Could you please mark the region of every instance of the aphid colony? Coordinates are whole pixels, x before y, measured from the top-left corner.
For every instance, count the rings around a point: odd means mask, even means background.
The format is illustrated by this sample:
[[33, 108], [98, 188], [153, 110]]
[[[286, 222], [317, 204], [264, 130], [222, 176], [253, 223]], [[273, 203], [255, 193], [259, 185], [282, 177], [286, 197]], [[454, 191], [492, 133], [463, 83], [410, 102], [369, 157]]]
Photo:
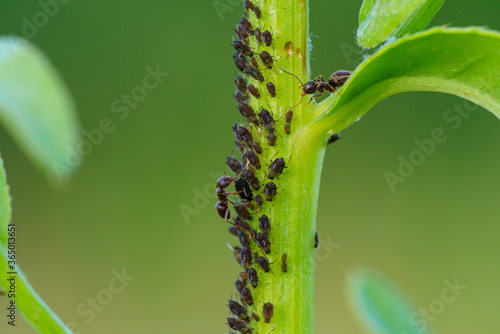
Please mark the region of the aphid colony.
[[[256, 322], [271, 323], [274, 313], [274, 305], [270, 302], [256, 302], [252, 293], [259, 285], [259, 276], [274, 274], [280, 270], [284, 275], [289, 269], [287, 264], [288, 254], [273, 252], [271, 233], [273, 223], [263, 212], [265, 203], [274, 201], [279, 194], [278, 187], [280, 177], [288, 166], [283, 157], [275, 158], [279, 150], [269, 162], [260, 160], [266, 145], [273, 148], [278, 140], [286, 140], [286, 136], [277, 134], [276, 123], [282, 119], [275, 120], [271, 108], [262, 106], [256, 111], [252, 106], [252, 101], [259, 103], [263, 94], [267, 94], [272, 98], [276, 98], [278, 90], [275, 83], [265, 79], [266, 70], [275, 72], [278, 67], [284, 72], [293, 75], [276, 65], [276, 61], [268, 51], [260, 49], [273, 46], [273, 35], [270, 30], [252, 24], [250, 20], [259, 24], [259, 20], [264, 14], [254, 2], [247, 0], [243, 2], [245, 11], [234, 31], [239, 39], [232, 42], [234, 64], [242, 72], [235, 77], [236, 90], [235, 95], [239, 112], [249, 124], [233, 123], [233, 131], [236, 146], [242, 155], [241, 161], [233, 157], [228, 157], [226, 163], [235, 176], [222, 176], [217, 182], [216, 195], [218, 199], [215, 208], [220, 217], [230, 224], [229, 232], [238, 238], [240, 245], [233, 247], [235, 259], [241, 266], [242, 270], [235, 284], [239, 297], [238, 301], [230, 300], [228, 306], [233, 317], [226, 320], [231, 329], [240, 333], [252, 333]], [[302, 95], [299, 105], [305, 95], [320, 93], [312, 97], [317, 97], [327, 92], [333, 93], [346, 82], [351, 72], [339, 71], [333, 74], [326, 83], [320, 76], [301, 85]], [[290, 134], [294, 106], [286, 112], [283, 123], [286, 135]], [[254, 37], [257, 50], [250, 46]], [[331, 143], [339, 138], [331, 136]], [[276, 259], [270, 263], [269, 257]], [[277, 261], [274, 272], [272, 266]]]

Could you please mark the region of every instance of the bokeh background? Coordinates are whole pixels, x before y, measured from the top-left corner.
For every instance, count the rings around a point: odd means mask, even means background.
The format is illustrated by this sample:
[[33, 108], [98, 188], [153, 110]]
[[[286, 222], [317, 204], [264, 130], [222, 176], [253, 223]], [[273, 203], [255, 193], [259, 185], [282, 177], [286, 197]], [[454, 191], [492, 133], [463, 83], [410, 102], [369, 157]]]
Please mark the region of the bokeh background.
[[[13, 196], [14, 219], [18, 227], [18, 259], [37, 291], [65, 322], [73, 322], [82, 333], [226, 333], [227, 298], [234, 294], [233, 283], [239, 271], [225, 242], [232, 238], [213, 210], [214, 198], [203, 195], [195, 199], [195, 193], [213, 189], [213, 174], [225, 170], [224, 157], [233, 150], [231, 125], [238, 117], [232, 95], [235, 69], [231, 57], [231, 29], [242, 12], [239, 4], [219, 17], [211, 1], [73, 1], [60, 6], [58, 13], [30, 39], [44, 51], [59, 70], [74, 95], [83, 129], [94, 130], [103, 118], [110, 118], [116, 127], [86, 159], [68, 188], [54, 190], [29, 162], [4, 129], [0, 129], [0, 144]], [[431, 93], [412, 93], [387, 98], [359, 122], [343, 132], [343, 139], [328, 149], [323, 173], [318, 220], [319, 237], [339, 245], [328, 254], [327, 247], [320, 249], [316, 278], [316, 333], [362, 333], [362, 328], [350, 311], [344, 292], [347, 273], [360, 265], [378, 268], [403, 288], [418, 307], [426, 307], [441, 294], [445, 280], [457, 279], [468, 288], [430, 324], [437, 333], [491, 333], [499, 331], [500, 279], [500, 121], [479, 107], [456, 129], [442, 119], [447, 110], [464, 102], [457, 97]], [[311, 30], [314, 35], [313, 74], [328, 75], [336, 69], [353, 69], [360, 59], [354, 38], [360, 1], [311, 1]], [[500, 31], [498, 0], [469, 1], [458, 0], [446, 2], [431, 25], [450, 24], [454, 26], [483, 25]], [[384, 177], [385, 171], [397, 172], [400, 155], [406, 158], [417, 148], [414, 141], [429, 138], [433, 129], [442, 128], [449, 138], [392, 192]], [[157, 67], [171, 74], [122, 121], [111, 109], [112, 102], [142, 83], [148, 67]], [[23, 34], [23, 26], [43, 9], [36, 1], [2, 1], [0, 34]], [[94, 316], [77, 314], [77, 309], [106, 289], [115, 269], [136, 277]], [[21, 319], [14, 331], [1, 320], [0, 332], [33, 333]], [[182, 203], [197, 210], [186, 222], [178, 208]], [[1, 298], [0, 307], [6, 306], [6, 298]]]

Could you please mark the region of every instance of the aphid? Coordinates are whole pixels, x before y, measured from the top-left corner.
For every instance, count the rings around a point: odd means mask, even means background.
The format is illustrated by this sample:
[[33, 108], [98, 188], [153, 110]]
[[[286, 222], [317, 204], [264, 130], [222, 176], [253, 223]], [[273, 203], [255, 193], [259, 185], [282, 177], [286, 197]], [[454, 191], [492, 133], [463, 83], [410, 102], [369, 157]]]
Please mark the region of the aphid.
[[253, 35], [254, 33], [253, 27], [252, 25], [246, 18], [242, 17], [240, 20], [240, 23], [241, 25], [245, 30], [248, 34]]
[[250, 150], [245, 153], [246, 157], [247, 158], [249, 163], [257, 169], [259, 170], [261, 167], [260, 160], [254, 151]]
[[285, 160], [282, 158], [278, 158], [271, 162], [269, 166], [268, 171], [268, 177], [269, 179], [273, 179], [280, 176], [286, 166]]
[[258, 322], [259, 320], [260, 322], [260, 319], [258, 315], [254, 312], [251, 314], [251, 316], [254, 320]]
[[258, 89], [253, 85], [249, 85], [248, 88], [249, 92], [255, 97], [258, 99], [260, 98], [260, 93]]
[[276, 97], [276, 89], [275, 85], [272, 82], [268, 82], [266, 85], [268, 92], [271, 96], [272, 97]]
[[282, 266], [282, 271], [285, 273], [287, 273], [288, 268], [287, 267], [287, 254], [285, 253], [284, 252], [281, 258]]
[[246, 282], [243, 280], [236, 280], [235, 285], [236, 289], [240, 294], [241, 292], [245, 287], [246, 285]]
[[259, 55], [262, 62], [266, 68], [272, 68], [273, 64], [273, 59], [271, 55], [266, 51], [262, 51]]
[[253, 55], [251, 58], [251, 63], [254, 68], [258, 68], [259, 66], [259, 64], [257, 60]]
[[229, 300], [228, 306], [231, 313], [237, 317], [241, 320], [249, 322], [248, 321], [250, 320], [246, 308], [237, 302], [233, 300]]
[[242, 102], [246, 103], [248, 102], [248, 98], [247, 95], [243, 94], [241, 91], [237, 90], [235, 94], [235, 98], [238, 103]]
[[293, 110], [291, 109], [289, 110], [288, 110], [285, 116], [286, 123], [290, 124], [293, 118]]
[[245, 30], [244, 28], [239, 25], [238, 25], [235, 30], [238, 37], [241, 40], [247, 45], [249, 44], [249, 35]]
[[273, 132], [275, 128], [275, 122], [272, 116], [269, 111], [263, 108], [262, 108], [260, 112], [259, 113], [259, 118], [265, 130], [269, 132]]
[[238, 331], [241, 333], [247, 333], [249, 332], [249, 328], [248, 328], [246, 323], [242, 321], [238, 320], [234, 318], [227, 318], [227, 323], [231, 329], [233, 329]]
[[255, 152], [259, 154], [262, 154], [263, 151], [259, 143], [258, 142], [254, 142], [253, 144], [252, 142], [252, 147]]
[[254, 7], [253, 10], [257, 19], [260, 19], [262, 15], [261, 12], [260, 8], [258, 7]]
[[236, 139], [235, 142], [235, 144], [238, 150], [242, 153], [243, 153], [247, 150], [246, 149], [243, 142], [242, 142], [238, 139]]
[[255, 200], [257, 204], [259, 207], [263, 205], [263, 201], [261, 196], [259, 195], [258, 194], [255, 198]]
[[336, 133], [332, 135], [329, 139], [327, 143], [327, 145], [333, 144], [334, 143], [338, 140], [341, 139], [340, 134], [341, 133]]
[[242, 126], [238, 126], [236, 123], [237, 128], [236, 129], [236, 137], [247, 144], [247, 145], [251, 145], [253, 141], [253, 138], [251, 132], [246, 128]]
[[315, 232], [315, 241], [314, 248], [318, 248], [319, 244], [318, 234], [319, 233]]
[[254, 190], [257, 191], [260, 189], [260, 182], [257, 177], [254, 171], [247, 169], [245, 172], [244, 177], [249, 183]]
[[272, 182], [270, 182], [266, 184], [264, 192], [265, 192], [266, 199], [267, 201], [271, 201], [276, 197], [277, 193], [277, 186]]
[[259, 257], [258, 257], [256, 261], [255, 261], [263, 271], [267, 273], [268, 272], [270, 271], [270, 266], [268, 261], [265, 257], [261, 256]]
[[243, 167], [240, 162], [236, 159], [228, 156], [226, 162], [228, 166], [231, 170], [237, 174], [241, 173], [243, 171]]
[[268, 238], [265, 234], [260, 233], [256, 235], [255, 240], [255, 241], [260, 249], [267, 254], [270, 254], [271, 252], [271, 244]]
[[328, 81], [329, 84], [334, 87], [339, 87], [343, 86], [348, 79], [352, 73], [351, 71], [341, 70], [334, 72], [330, 77]]
[[248, 104], [241, 102], [238, 107], [239, 110], [242, 116], [246, 118], [248, 121], [257, 125], [258, 125], [257, 115], [255, 113], [252, 107], [251, 108]]
[[276, 143], [276, 136], [274, 132], [269, 132], [267, 138], [267, 139], [269, 146], [274, 146]]
[[246, 70], [250, 65], [248, 61], [244, 56], [237, 52], [234, 52], [233, 57], [236, 67], [243, 72], [247, 71]]
[[245, 288], [242, 289], [240, 293], [243, 301], [248, 305], [253, 305], [254, 301], [251, 293], [249, 289], [245, 287]]
[[232, 235], [237, 236], [238, 236], [238, 228], [237, 230], [236, 226], [230, 226], [229, 229], [229, 231]]
[[243, 71], [252, 77], [252, 78], [261, 82], [261, 83], [264, 82], [264, 78], [262, 74], [256, 67], [248, 66], [247, 66], [245, 71]]
[[[235, 205], [235, 209], [238, 215], [242, 218], [246, 220], [251, 220], [252, 218], [251, 214], [250, 213], [245, 205]], [[245, 229], [248, 230], [250, 230], [250, 228]]]
[[269, 219], [266, 215], [264, 215], [259, 218], [259, 228], [262, 233], [268, 237], [271, 229], [271, 225]]
[[233, 249], [234, 254], [235, 258], [238, 263], [241, 263], [241, 247], [237, 246], [236, 245]]
[[271, 318], [273, 317], [274, 311], [274, 307], [272, 303], [268, 302], [264, 304], [262, 314], [264, 318], [265, 323], [270, 323]]
[[262, 42], [262, 34], [259, 28], [256, 28], [254, 32], [255, 37], [258, 44], [260, 45]]
[[258, 278], [256, 270], [254, 268], [250, 268], [247, 270], [248, 280], [249, 282], [251, 287], [254, 288], [256, 288], [258, 284]]
[[[238, 237], [241, 245], [243, 247], [242, 249], [242, 253], [244, 249], [249, 247], [250, 245], [250, 243], [247, 235], [244, 231], [240, 230], [238, 233]], [[243, 256], [243, 254], [240, 255]], [[243, 257], [242, 260], [243, 262]], [[251, 256], [251, 253], [250, 254]]]
[[251, 1], [247, 0], [244, 1], [244, 6], [245, 10], [252, 10], [254, 9], [254, 5]]
[[252, 253], [249, 247], [247, 246], [246, 246], [241, 249], [241, 255], [240, 253], [241, 259], [241, 266], [246, 269], [250, 268], [252, 265], [253, 258]]
[[238, 89], [239, 90], [244, 94], [246, 94], [248, 90], [247, 88], [248, 88], [247, 82], [244, 78], [239, 75], [238, 74], [235, 78], [235, 84]]
[[248, 276], [246, 272], [242, 271], [241, 273], [240, 271], [240, 276], [243, 280], [248, 281]]
[[266, 46], [271, 46], [272, 42], [272, 35], [270, 31], [267, 30], [262, 33], [262, 38]]
[[285, 124], [284, 127], [285, 132], [287, 135], [290, 134], [291, 130], [291, 128], [290, 124]]

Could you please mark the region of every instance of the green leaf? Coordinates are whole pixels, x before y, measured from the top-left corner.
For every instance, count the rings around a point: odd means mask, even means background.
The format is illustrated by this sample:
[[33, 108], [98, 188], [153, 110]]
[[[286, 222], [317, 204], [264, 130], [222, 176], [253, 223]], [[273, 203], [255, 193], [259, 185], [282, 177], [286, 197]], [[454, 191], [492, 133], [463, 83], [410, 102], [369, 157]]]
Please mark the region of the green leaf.
[[398, 93], [413, 91], [429, 91], [449, 93], [469, 100], [487, 109], [500, 118], [500, 33], [478, 28], [435, 28], [427, 31], [406, 37], [385, 46], [372, 56], [364, 61], [353, 73], [341, 91], [342, 95], [332, 95], [317, 106], [316, 116], [320, 116], [315, 120], [319, 131], [341, 131], [356, 121], [374, 105], [385, 98]]
[[[0, 120], [6, 127], [31, 159], [51, 178], [57, 177], [61, 180], [69, 175], [68, 163], [66, 160], [68, 149], [75, 146], [79, 138], [79, 134], [74, 104], [63, 82], [53, 67], [47, 59], [39, 50], [23, 39], [12, 37], [0, 37]], [[62, 165], [65, 169], [63, 174]]]
[[370, 332], [380, 334], [427, 334], [431, 333], [427, 328], [423, 328], [418, 321], [419, 315], [401, 290], [378, 272], [363, 268], [355, 271], [349, 276], [347, 293], [353, 309], [362, 323]]
[[[9, 272], [16, 272], [15, 277], [15, 299], [17, 311], [20, 311], [30, 325], [40, 333], [52, 333], [56, 334], [63, 333], [72, 333], [50, 309], [37, 294], [31, 286], [17, 264], [12, 268], [9, 263], [10, 259], [7, 252], [8, 244], [8, 225], [11, 220], [11, 210], [9, 188], [6, 181], [6, 176], [1, 157], [0, 158], [0, 256], [0, 283], [5, 289], [5, 291], [9, 291], [10, 284], [7, 280], [13, 275]], [[4, 315], [3, 321], [9, 321]]]
[[445, 0], [368, 0], [363, 2], [359, 16], [359, 26], [357, 34], [358, 45], [369, 48], [374, 47], [383, 42], [391, 36], [399, 37], [403, 35], [417, 32], [425, 29], [441, 7]]

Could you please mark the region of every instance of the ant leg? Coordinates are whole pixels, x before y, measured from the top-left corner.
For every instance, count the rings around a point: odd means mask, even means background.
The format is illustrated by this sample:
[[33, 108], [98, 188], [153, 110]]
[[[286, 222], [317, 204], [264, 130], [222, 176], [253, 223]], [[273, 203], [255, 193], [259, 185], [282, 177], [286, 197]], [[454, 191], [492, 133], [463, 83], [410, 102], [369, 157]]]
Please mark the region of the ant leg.
[[319, 75], [312, 81], [316, 82], [321, 81], [319, 82], [324, 82], [324, 79], [322, 75]]
[[321, 97], [324, 93], [324, 91], [319, 94], [312, 96], [310, 100], [307, 104], [310, 104], [314, 98], [316, 98]]

